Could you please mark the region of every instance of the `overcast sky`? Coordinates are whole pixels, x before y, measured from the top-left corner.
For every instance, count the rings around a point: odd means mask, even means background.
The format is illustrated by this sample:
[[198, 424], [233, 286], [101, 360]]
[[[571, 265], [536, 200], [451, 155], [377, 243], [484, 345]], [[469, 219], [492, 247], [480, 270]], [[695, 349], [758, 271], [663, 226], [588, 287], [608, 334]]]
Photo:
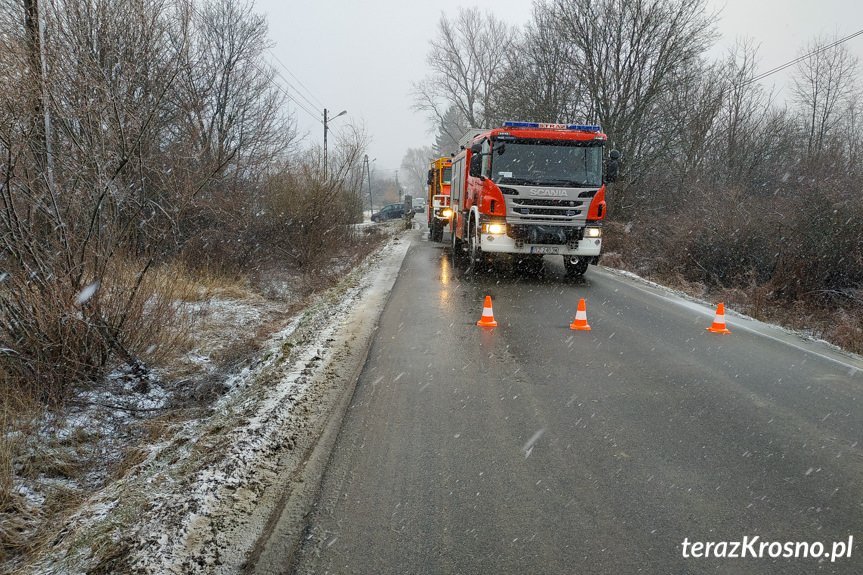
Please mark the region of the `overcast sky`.
[[[398, 169], [407, 149], [431, 145], [434, 139], [423, 116], [411, 110], [411, 85], [428, 74], [425, 59], [444, 6], [452, 14], [460, 7], [478, 7], [513, 25], [519, 25], [530, 20], [533, 4], [528, 0], [466, 0], [445, 3], [410, 0], [367, 0], [360, 2], [345, 0], [255, 0], [256, 12], [267, 14], [276, 65], [290, 85], [288, 89], [303, 107], [291, 102], [301, 132], [308, 133], [309, 142], [323, 142], [322, 115], [325, 106], [333, 117], [344, 109], [349, 113], [329, 123], [333, 131], [346, 122], [364, 123], [372, 139], [368, 154], [377, 171]], [[712, 9], [723, 10], [718, 28], [722, 36], [715, 53], [720, 55], [739, 38], [751, 38], [759, 45], [760, 71], [767, 71], [796, 58], [803, 46], [818, 35], [844, 37], [863, 29], [863, 2], [858, 0], [707, 0]], [[848, 48], [863, 61], [863, 35], [847, 42]], [[762, 82], [781, 89], [788, 76], [778, 73]]]

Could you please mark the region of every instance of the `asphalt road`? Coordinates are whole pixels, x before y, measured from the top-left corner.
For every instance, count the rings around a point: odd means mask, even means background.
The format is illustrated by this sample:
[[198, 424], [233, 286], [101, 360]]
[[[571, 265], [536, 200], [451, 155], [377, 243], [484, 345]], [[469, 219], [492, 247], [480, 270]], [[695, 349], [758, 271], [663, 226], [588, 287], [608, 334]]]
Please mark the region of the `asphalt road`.
[[[729, 336], [709, 332], [715, 310], [617, 273], [592, 266], [582, 281], [566, 281], [561, 261], [550, 261], [542, 278], [488, 274], [467, 276], [454, 270], [444, 247], [422, 238], [411, 245], [393, 290], [336, 444], [301, 548], [286, 573], [628, 574], [633, 573], [863, 573], [863, 408], [863, 363], [820, 345], [728, 313]], [[477, 327], [486, 294], [492, 297], [496, 329]], [[584, 298], [591, 331], [570, 330], [580, 298]], [[791, 550], [802, 556], [804, 545], [824, 557], [782, 557]], [[712, 544], [708, 558], [693, 542]]]

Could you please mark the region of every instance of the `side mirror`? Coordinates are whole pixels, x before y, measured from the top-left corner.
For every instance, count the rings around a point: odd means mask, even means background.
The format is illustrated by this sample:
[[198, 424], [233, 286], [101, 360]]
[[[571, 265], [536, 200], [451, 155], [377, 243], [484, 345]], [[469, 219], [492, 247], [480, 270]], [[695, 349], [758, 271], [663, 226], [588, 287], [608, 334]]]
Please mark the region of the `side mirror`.
[[471, 155], [469, 170], [469, 175], [473, 177], [478, 177], [481, 175], [482, 161], [482, 156], [480, 152], [476, 152]]
[[428, 172], [427, 179], [427, 185], [432, 185], [433, 183], [433, 170], [429, 170]]

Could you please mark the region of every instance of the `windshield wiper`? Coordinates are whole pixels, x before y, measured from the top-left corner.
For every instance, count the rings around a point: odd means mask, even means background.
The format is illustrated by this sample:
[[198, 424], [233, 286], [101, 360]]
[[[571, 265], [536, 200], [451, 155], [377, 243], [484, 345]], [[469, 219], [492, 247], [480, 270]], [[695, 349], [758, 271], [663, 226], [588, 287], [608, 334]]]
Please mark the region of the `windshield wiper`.
[[537, 185], [552, 185], [556, 184], [561, 185], [561, 184], [567, 187], [587, 187], [589, 184], [569, 179], [558, 178], [554, 179], [544, 180]]
[[497, 183], [503, 184], [518, 185], [538, 185], [537, 180], [515, 177], [502, 177]]

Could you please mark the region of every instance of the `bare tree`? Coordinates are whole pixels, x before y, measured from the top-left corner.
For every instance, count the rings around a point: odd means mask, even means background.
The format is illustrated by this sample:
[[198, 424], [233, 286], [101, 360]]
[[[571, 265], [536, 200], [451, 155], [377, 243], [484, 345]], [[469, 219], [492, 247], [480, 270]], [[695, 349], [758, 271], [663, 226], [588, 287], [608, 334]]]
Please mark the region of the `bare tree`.
[[811, 55], [799, 62], [793, 80], [793, 94], [795, 102], [799, 105], [807, 130], [809, 154], [818, 158], [825, 146], [827, 136], [831, 134], [842, 121], [854, 91], [857, 75], [858, 60], [848, 50], [844, 44], [837, 45], [820, 36], [804, 49], [804, 53]]
[[679, 187], [689, 188], [692, 181], [697, 180], [706, 168], [710, 160], [710, 152], [718, 131], [717, 126], [723, 104], [723, 80], [719, 66], [711, 66], [703, 62], [695, 62], [696, 69], [685, 74], [692, 79], [680, 85], [678, 89], [664, 94], [658, 102], [666, 124], [670, 129], [665, 135], [674, 146], [672, 150], [676, 152], [669, 155], [666, 169], [658, 170], [671, 176], [672, 180], [662, 187], [675, 191]]
[[587, 121], [598, 121], [609, 136], [611, 144], [624, 150], [627, 162], [644, 166], [667, 149], [668, 139], [665, 134], [660, 102], [667, 94], [687, 85], [698, 71], [697, 61], [715, 40], [715, 15], [706, 13], [706, 0], [556, 0], [544, 7], [551, 13], [550, 21], [558, 23], [558, 30], [572, 45], [572, 72], [585, 98], [576, 100], [584, 106], [580, 113]]
[[575, 59], [573, 46], [564, 35], [560, 34], [555, 25], [553, 11], [538, 3], [534, 8], [532, 22], [528, 24], [525, 31], [514, 43], [512, 49], [507, 52], [507, 64], [501, 84], [506, 87], [494, 91], [492, 95], [498, 114], [510, 119], [546, 122], [564, 122], [582, 120], [576, 116], [587, 107], [583, 101], [584, 93], [577, 89], [577, 83], [572, 64]]
[[195, 34], [189, 48], [188, 56], [190, 65], [183, 68], [177, 105], [185, 111], [184, 128], [194, 135], [196, 147], [201, 156], [221, 166], [240, 151], [257, 161], [266, 160], [288, 140], [280, 135], [286, 127], [280, 113], [286, 96], [274, 86], [275, 70], [263, 60], [262, 56], [270, 44], [266, 18], [253, 12], [253, 4], [246, 0], [220, 0], [206, 3], [194, 13]]
[[249, 254], [207, 248], [227, 245], [226, 232], [241, 236], [254, 222], [263, 183], [260, 179], [268, 163], [283, 153], [297, 135], [293, 118], [283, 116], [282, 111], [286, 97], [274, 81], [276, 71], [263, 57], [269, 45], [266, 18], [253, 11], [253, 4], [247, 0], [214, 0], [192, 11], [192, 31], [183, 56], [185, 63], [171, 93], [171, 129], [176, 131], [170, 140], [176, 158], [188, 158], [170, 172], [190, 173], [193, 180], [206, 173], [207, 178], [176, 218], [175, 250], [188, 241], [206, 262], [230, 258], [246, 260]]
[[266, 242], [268, 249], [285, 256], [299, 268], [323, 274], [336, 273], [331, 268], [330, 259], [341, 251], [347, 243], [356, 240], [353, 224], [361, 221], [363, 201], [363, 159], [370, 139], [363, 125], [349, 124], [337, 132], [335, 149], [328, 157], [328, 175], [323, 172], [323, 148], [289, 161], [283, 168], [269, 175], [263, 221], [263, 230], [256, 240]]
[[[860, 83], [859, 78], [857, 82], [858, 87], [853, 92], [846, 111], [846, 119], [839, 134], [838, 141], [843, 148], [845, 160], [845, 170], [854, 180], [859, 181], [863, 175], [863, 130], [863, 103], [860, 96]], [[851, 195], [856, 195], [849, 186], [845, 191]]]
[[427, 113], [431, 124], [436, 127], [442, 122], [449, 107], [454, 106], [471, 127], [484, 127], [501, 120], [493, 105], [494, 90], [503, 89], [500, 81], [505, 70], [507, 53], [511, 50], [516, 31], [490, 14], [482, 15], [479, 9], [460, 9], [452, 21], [444, 13], [439, 21], [437, 35], [431, 42], [431, 49], [426, 61], [433, 72], [423, 80], [413, 85], [414, 109]]
[[434, 149], [437, 156], [442, 157], [456, 153], [458, 150], [458, 144], [459, 140], [466, 132], [470, 127], [467, 122], [455, 106], [451, 105], [446, 111], [438, 126], [437, 131]]
[[[151, 185], [147, 177], [161, 157], [152, 153], [158, 119], [166, 103], [165, 95], [179, 68], [178, 54], [168, 36], [170, 16], [158, 2], [110, 0], [89, 3], [61, 1], [40, 4], [38, 28], [46, 30], [40, 49], [45, 75], [34, 79], [22, 69], [4, 69], [0, 76], [19, 80], [21, 93], [41, 91], [58, 128], [49, 136], [46, 129], [34, 133], [5, 101], [0, 107], [11, 112], [2, 116], [5, 154], [0, 215], [0, 262], [7, 275], [0, 301], [1, 346], [16, 351], [4, 367], [44, 401], [62, 401], [65, 392], [82, 377], [93, 377], [115, 355], [132, 364], [140, 347], [141, 302], [148, 300], [140, 287], [153, 259], [124, 265], [136, 256], [136, 240], [147, 226], [145, 211], [166, 208], [141, 201], [140, 190]], [[46, 173], [44, 156], [50, 143], [56, 172], [51, 176]], [[17, 32], [4, 17], [2, 35], [14, 38]], [[26, 36], [32, 35], [30, 22], [25, 24]], [[27, 153], [35, 147], [42, 153]]]
[[773, 103], [772, 96], [765, 93], [762, 87], [753, 81], [757, 68], [757, 48], [748, 40], [740, 40], [729, 53], [725, 63], [725, 94], [723, 111], [718, 132], [723, 136], [722, 155], [718, 164], [724, 167], [723, 173], [725, 181], [733, 185], [742, 184], [748, 181], [766, 150], [762, 146], [756, 145], [757, 136], [763, 129], [767, 114]]
[[407, 150], [401, 162], [400, 173], [407, 175], [405, 184], [406, 192], [411, 194], [415, 197], [426, 197], [428, 193], [427, 177], [431, 162], [438, 157], [430, 146], [420, 148], [411, 148]]
[[[777, 115], [774, 109], [774, 96], [754, 80], [757, 69], [757, 47], [749, 40], [743, 39], [731, 48], [724, 60], [718, 63], [714, 70], [718, 82], [721, 109], [717, 113], [710, 128], [710, 136], [706, 141], [708, 161], [704, 167], [704, 175], [714, 184], [742, 189], [763, 191], [765, 179], [775, 169], [785, 169], [783, 158], [789, 156], [789, 140], [782, 136], [787, 132], [779, 126], [783, 124], [782, 115]], [[710, 69], [705, 66], [705, 74]]]

